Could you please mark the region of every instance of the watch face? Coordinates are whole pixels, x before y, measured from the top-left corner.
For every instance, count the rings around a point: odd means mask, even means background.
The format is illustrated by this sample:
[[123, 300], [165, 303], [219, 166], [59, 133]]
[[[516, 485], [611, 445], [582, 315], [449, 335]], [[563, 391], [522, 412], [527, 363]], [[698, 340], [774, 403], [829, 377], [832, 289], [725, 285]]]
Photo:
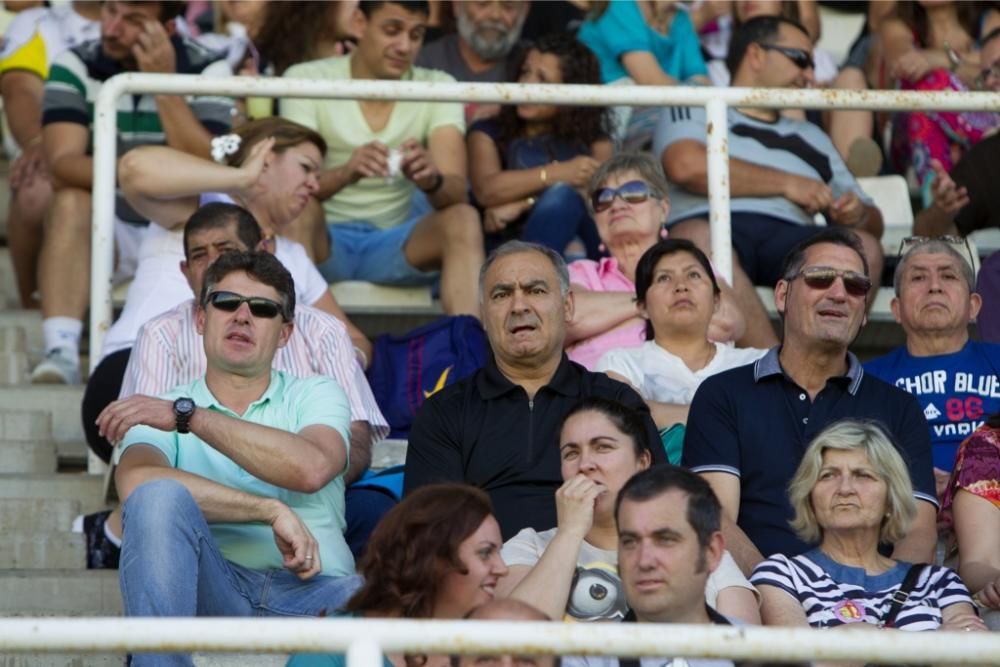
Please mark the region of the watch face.
[[174, 406], [176, 412], [182, 414], [189, 414], [194, 411], [195, 405], [192, 399], [188, 398], [180, 398], [175, 401]]

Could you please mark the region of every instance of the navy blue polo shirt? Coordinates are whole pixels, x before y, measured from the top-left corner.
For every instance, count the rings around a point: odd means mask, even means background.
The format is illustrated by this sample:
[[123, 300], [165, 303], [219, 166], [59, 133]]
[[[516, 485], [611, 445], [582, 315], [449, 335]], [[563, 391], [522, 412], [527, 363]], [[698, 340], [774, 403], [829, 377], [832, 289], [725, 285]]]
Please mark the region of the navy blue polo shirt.
[[754, 363], [712, 376], [701, 384], [691, 404], [683, 449], [683, 465], [698, 473], [721, 472], [738, 476], [741, 493], [738, 525], [765, 557], [778, 553], [793, 556], [812, 548], [796, 536], [788, 524], [793, 515], [786, 489], [812, 439], [830, 423], [845, 418], [872, 420], [881, 423], [896, 445], [910, 471], [915, 497], [937, 506], [929, 431], [919, 405], [913, 396], [866, 373], [855, 356], [848, 352], [848, 374], [830, 378], [814, 400], [783, 372], [779, 362], [779, 346]]

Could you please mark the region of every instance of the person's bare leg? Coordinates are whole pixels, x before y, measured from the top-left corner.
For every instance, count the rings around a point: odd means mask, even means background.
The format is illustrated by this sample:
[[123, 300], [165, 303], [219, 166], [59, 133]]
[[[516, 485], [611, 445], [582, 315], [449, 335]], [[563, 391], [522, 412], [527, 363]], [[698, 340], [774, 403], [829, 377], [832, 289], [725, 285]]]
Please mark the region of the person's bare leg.
[[484, 244], [479, 214], [474, 208], [466, 204], [457, 204], [432, 213], [421, 220], [414, 228], [404, 247], [405, 257], [411, 265], [423, 271], [441, 269], [441, 299], [445, 312], [452, 315], [467, 314], [478, 317], [478, 273], [484, 260]]
[[297, 242], [304, 246], [307, 256], [316, 264], [321, 264], [329, 258], [330, 252], [330, 241], [325, 222], [325, 213], [322, 205], [316, 198], [310, 198], [309, 202], [297, 218], [288, 224], [277, 230], [280, 235]]
[[53, 317], [67, 317], [82, 320], [88, 307], [90, 281], [91, 213], [91, 195], [84, 190], [69, 188], [57, 192], [45, 220], [44, 235], [39, 265], [39, 287], [41, 295], [42, 319]]
[[[734, 251], [732, 256], [733, 278], [731, 288], [732, 294], [743, 315], [745, 322], [745, 331], [737, 341], [739, 347], [769, 348], [777, 344], [778, 339], [765, 308], [758, 295], [754, 286], [740, 264], [737, 256]], [[671, 227], [670, 236], [674, 238], [683, 238], [691, 241], [711, 258], [710, 226], [706, 220], [687, 220]]]
[[12, 191], [8, 214], [7, 239], [17, 283], [21, 307], [31, 309], [38, 308], [39, 302], [37, 297], [39, 258], [42, 246], [45, 216], [52, 197], [52, 188], [48, 178], [36, 177], [30, 182]]
[[[881, 155], [875, 142], [872, 138], [874, 123], [874, 113], [867, 110], [828, 111], [824, 120], [833, 144], [854, 175], [868, 177], [877, 175], [881, 166]], [[864, 73], [860, 69], [851, 67], [841, 71], [833, 82], [833, 88], [845, 90], [866, 90], [867, 86]]]

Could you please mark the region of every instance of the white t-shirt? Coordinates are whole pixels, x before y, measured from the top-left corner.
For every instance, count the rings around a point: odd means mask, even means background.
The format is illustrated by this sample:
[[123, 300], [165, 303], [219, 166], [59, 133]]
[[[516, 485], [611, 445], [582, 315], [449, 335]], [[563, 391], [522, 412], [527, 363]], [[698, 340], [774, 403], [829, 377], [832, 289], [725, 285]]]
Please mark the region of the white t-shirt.
[[[184, 258], [182, 230], [169, 230], [151, 223], [139, 250], [139, 259], [134, 278], [130, 286], [122, 313], [109, 330], [101, 351], [101, 358], [120, 350], [132, 347], [141, 326], [155, 317], [172, 309], [194, 296], [179, 267]], [[301, 244], [279, 236], [276, 238], [275, 255], [292, 275], [298, 304], [313, 305], [322, 297], [329, 286], [309, 258]]]
[[[624, 593], [617, 569], [617, 551], [600, 549], [583, 541], [577, 563], [577, 569], [567, 606], [567, 613], [563, 620], [572, 621], [622, 620], [627, 610]], [[550, 542], [555, 538], [557, 528], [539, 532], [531, 528], [525, 528], [504, 544], [501, 553], [503, 559], [508, 566], [520, 565], [535, 566]], [[706, 602], [715, 609], [720, 590], [731, 587], [738, 587], [752, 591], [759, 601], [757, 591], [744, 576], [728, 551], [725, 551], [719, 565], [707, 580], [705, 594]]]
[[638, 347], [613, 349], [603, 355], [594, 369], [600, 372], [612, 371], [626, 378], [645, 400], [682, 405], [690, 404], [699, 385], [708, 377], [727, 370], [754, 362], [768, 351], [755, 348], [739, 348], [715, 342], [716, 353], [705, 367], [697, 371], [691, 371], [681, 359], [652, 341], [647, 341]]

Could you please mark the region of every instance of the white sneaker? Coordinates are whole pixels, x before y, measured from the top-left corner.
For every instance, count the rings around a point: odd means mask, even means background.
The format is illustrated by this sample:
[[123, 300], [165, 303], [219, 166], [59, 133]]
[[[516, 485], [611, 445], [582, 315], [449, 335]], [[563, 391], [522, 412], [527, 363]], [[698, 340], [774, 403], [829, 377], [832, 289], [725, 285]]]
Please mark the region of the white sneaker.
[[31, 373], [30, 380], [33, 384], [57, 384], [76, 385], [81, 384], [81, 379], [79, 365], [79, 359], [70, 351], [63, 348], [57, 348], [48, 352], [44, 360], [37, 365]]

